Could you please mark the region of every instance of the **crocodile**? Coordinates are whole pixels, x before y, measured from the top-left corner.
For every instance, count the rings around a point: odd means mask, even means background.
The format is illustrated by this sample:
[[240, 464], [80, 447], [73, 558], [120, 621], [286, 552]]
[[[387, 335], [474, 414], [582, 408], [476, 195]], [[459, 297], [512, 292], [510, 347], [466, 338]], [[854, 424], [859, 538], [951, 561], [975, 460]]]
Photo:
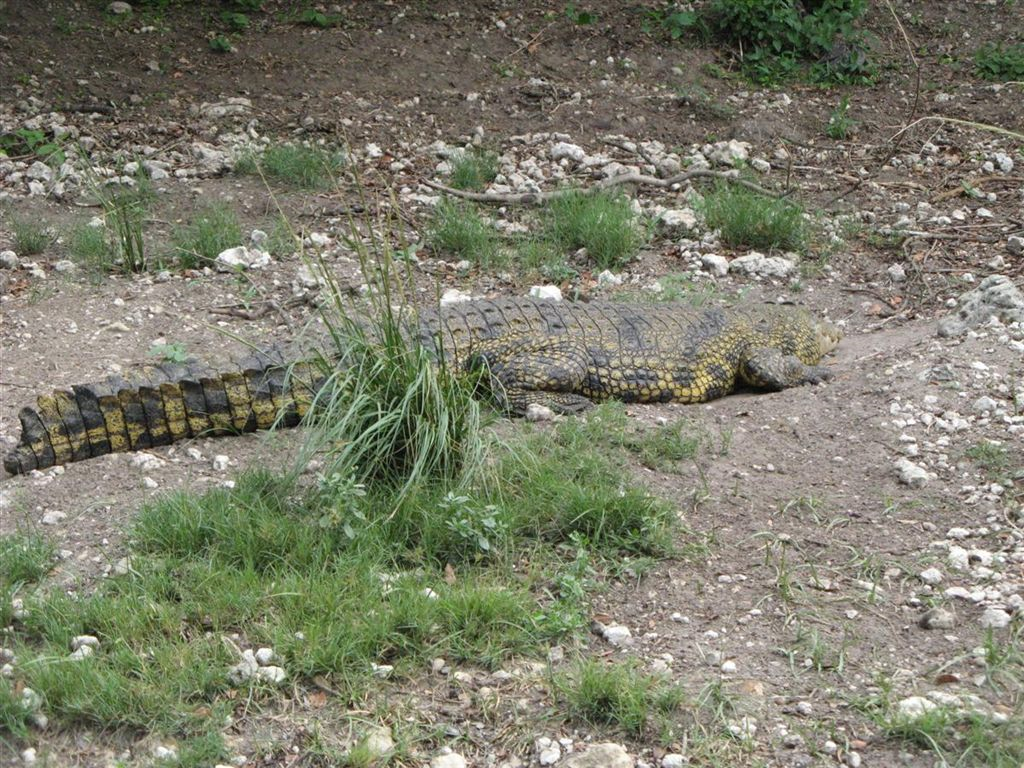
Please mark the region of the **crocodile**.
[[[483, 378], [497, 406], [514, 415], [523, 415], [532, 406], [546, 406], [561, 414], [576, 414], [603, 400], [648, 403], [699, 403], [723, 396], [741, 386], [771, 391], [826, 381], [832, 374], [818, 362], [838, 344], [841, 335], [835, 326], [795, 307], [775, 305], [697, 309], [676, 304], [648, 305], [603, 302], [577, 303], [524, 299], [481, 299], [424, 310], [404, 325], [406, 335], [460, 371], [487, 371]], [[36, 408], [25, 407], [19, 412], [21, 440], [4, 459], [4, 467], [11, 475], [111, 453], [141, 450], [193, 437], [236, 433], [300, 424], [311, 406], [325, 374], [313, 362], [301, 361], [289, 366], [287, 354], [275, 349], [242, 359], [228, 372], [193, 362], [146, 365], [130, 378], [112, 377], [101, 383], [78, 385], [39, 396]]]

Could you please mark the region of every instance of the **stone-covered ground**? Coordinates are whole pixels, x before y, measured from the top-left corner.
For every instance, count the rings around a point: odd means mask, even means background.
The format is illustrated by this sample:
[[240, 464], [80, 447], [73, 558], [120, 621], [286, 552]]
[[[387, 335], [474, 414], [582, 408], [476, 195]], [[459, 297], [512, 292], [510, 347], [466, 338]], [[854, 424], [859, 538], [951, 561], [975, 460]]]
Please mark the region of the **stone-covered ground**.
[[[827, 89], [798, 84], [762, 89], [728, 75], [728, 54], [645, 30], [647, 4], [603, 2], [592, 25], [575, 24], [560, 8], [540, 3], [350, 3], [333, 9], [345, 22], [323, 30], [294, 22], [274, 3], [220, 55], [207, 45], [221, 23], [213, 9], [174, 6], [113, 16], [98, 3], [45, 2], [0, 4], [0, 133], [37, 132], [63, 145], [67, 162], [47, 165], [25, 151], [0, 160], [0, 401], [0, 431], [9, 445], [18, 435], [16, 411], [38, 392], [123, 371], [159, 345], [175, 345], [215, 363], [241, 351], [237, 336], [256, 343], [292, 338], [313, 317], [318, 288], [312, 254], [357, 293], [363, 281], [346, 239], [351, 222], [386, 214], [413, 242], [423, 238], [438, 193], [424, 181], [447, 183], [453, 151], [475, 144], [501, 156], [495, 192], [549, 190], [566, 180], [585, 186], [630, 170], [662, 178], [682, 168], [748, 166], [762, 185], [790, 191], [817, 220], [820, 234], [810, 256], [733, 252], [704, 226], [694, 196], [708, 189], [701, 183], [637, 189], [638, 211], [658, 224], [638, 259], [605, 275], [578, 253], [556, 284], [508, 265], [487, 271], [423, 246], [410, 262], [420, 299], [522, 294], [544, 282], [568, 298], [649, 300], [668, 290], [714, 302], [793, 301], [829, 317], [846, 331], [828, 385], [767, 395], [740, 394], [703, 406], [630, 406], [629, 416], [645, 426], [685, 419], [721, 448], [677, 468], [622, 467], [678, 504], [688, 529], [709, 547], [701, 558], [664, 562], [643, 578], [618, 583], [596, 596], [591, 652], [666, 673], [695, 691], [720, 683], [735, 706], [722, 736], [743, 742], [744, 765], [931, 766], [940, 759], [923, 745], [888, 734], [868, 714], [886, 706], [909, 721], [938, 706], [996, 723], [1022, 718], [1020, 632], [1024, 602], [1024, 535], [1021, 514], [1024, 455], [1024, 321], [1019, 290], [1024, 269], [1024, 90], [976, 78], [971, 53], [987, 41], [1020, 41], [1024, 8], [1011, 2], [900, 2], [869, 12], [881, 74], [876, 85]], [[245, 466], [287, 464], [299, 434], [231, 438], [106, 457], [2, 481], [0, 534], [38, 525], [60, 542], [62, 562], [53, 577], [70, 590], [87, 590], [123, 557], [123, 531], [143, 500], [170, 489], [214, 487]], [[522, 663], [496, 673], [438, 665], [392, 693], [471, 765], [584, 764], [683, 765], [689, 745], [656, 746], [545, 716], [552, 703], [544, 671]], [[227, 202], [249, 230], [273, 231], [283, 213], [304, 236], [303, 252], [278, 252], [258, 268], [236, 270], [156, 268], [138, 276], [97, 275], [70, 257], [69, 232], [98, 215], [97, 188], [134, 183], [132, 162], [144, 168], [157, 194], [145, 234], [154, 255], [209, 201]], [[240, 153], [286, 140], [344, 147], [361, 178], [315, 193], [274, 189], [232, 170]], [[34, 758], [50, 765], [145, 765], [155, 746], [122, 734], [71, 734], [38, 730]], [[233, 736], [242, 766], [268, 742], [289, 745], [327, 715], [300, 689], [271, 721], [243, 724]], [[16, 252], [13, 219], [44, 222], [55, 236], [37, 256]], [[493, 722], [479, 711], [484, 687], [516, 702], [516, 722]], [[845, 94], [854, 127], [847, 139], [828, 138], [825, 125]], [[989, 299], [967, 328], [949, 324], [981, 285]], [[498, 232], [517, 232], [525, 215], [515, 207], [488, 208]], [[32, 758], [0, 750], [4, 764]]]

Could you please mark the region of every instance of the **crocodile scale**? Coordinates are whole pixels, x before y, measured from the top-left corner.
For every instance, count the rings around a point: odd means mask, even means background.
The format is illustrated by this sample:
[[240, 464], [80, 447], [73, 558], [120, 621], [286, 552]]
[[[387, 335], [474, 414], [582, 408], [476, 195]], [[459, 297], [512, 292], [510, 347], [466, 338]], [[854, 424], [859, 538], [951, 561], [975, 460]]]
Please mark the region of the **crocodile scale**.
[[[489, 299], [464, 302], [420, 312], [412, 336], [462, 370], [486, 368], [493, 398], [509, 413], [522, 414], [532, 405], [547, 406], [560, 413], [577, 413], [599, 401], [615, 399], [627, 402], [702, 402], [725, 395], [742, 385], [772, 390], [827, 380], [831, 372], [817, 363], [838, 344], [840, 334], [834, 326], [794, 307], [768, 305], [739, 308], [694, 308], [673, 304], [568, 303], [526, 299]], [[12, 475], [116, 452], [140, 450], [192, 437], [227, 434], [299, 424], [314, 398], [320, 373], [311, 363], [291, 363], [282, 353], [273, 351], [249, 356], [232, 371], [217, 371], [196, 363], [142, 366], [131, 378], [113, 377], [102, 383], [82, 385], [39, 396], [36, 409], [25, 407], [19, 414], [22, 430], [20, 442], [4, 459], [4, 467]]]

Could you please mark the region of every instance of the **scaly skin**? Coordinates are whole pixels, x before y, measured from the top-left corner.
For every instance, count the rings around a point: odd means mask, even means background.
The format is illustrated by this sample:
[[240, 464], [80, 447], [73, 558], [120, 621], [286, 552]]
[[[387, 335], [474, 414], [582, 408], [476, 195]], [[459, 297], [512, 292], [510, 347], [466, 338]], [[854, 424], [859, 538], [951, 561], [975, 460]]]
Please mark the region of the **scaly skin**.
[[[792, 307], [764, 306], [741, 309], [694, 309], [676, 305], [580, 304], [513, 299], [471, 301], [421, 313], [414, 337], [462, 370], [484, 368], [494, 400], [511, 413], [523, 414], [530, 405], [545, 405], [560, 413], [577, 413], [602, 400], [616, 399], [628, 402], [702, 402], [728, 394], [740, 384], [772, 391], [827, 380], [831, 373], [817, 363], [840, 341], [837, 328]], [[146, 366], [133, 380], [115, 379], [40, 396], [36, 407], [21, 410], [22, 439], [3, 461], [7, 472], [20, 473], [115, 452], [139, 450], [191, 437], [245, 432], [300, 423], [317, 391], [317, 373], [312, 365], [298, 362], [287, 376], [288, 361], [280, 353], [269, 352], [243, 360], [235, 372], [217, 372], [196, 364]]]

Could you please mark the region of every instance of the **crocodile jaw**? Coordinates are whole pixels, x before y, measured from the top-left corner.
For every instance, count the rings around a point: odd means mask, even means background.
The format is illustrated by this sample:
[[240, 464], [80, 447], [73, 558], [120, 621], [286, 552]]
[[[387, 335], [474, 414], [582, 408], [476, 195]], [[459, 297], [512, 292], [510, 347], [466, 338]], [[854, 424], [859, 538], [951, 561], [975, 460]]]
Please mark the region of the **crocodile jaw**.
[[816, 322], [815, 333], [822, 356], [826, 355], [837, 347], [843, 336], [841, 330], [831, 322], [820, 320]]

